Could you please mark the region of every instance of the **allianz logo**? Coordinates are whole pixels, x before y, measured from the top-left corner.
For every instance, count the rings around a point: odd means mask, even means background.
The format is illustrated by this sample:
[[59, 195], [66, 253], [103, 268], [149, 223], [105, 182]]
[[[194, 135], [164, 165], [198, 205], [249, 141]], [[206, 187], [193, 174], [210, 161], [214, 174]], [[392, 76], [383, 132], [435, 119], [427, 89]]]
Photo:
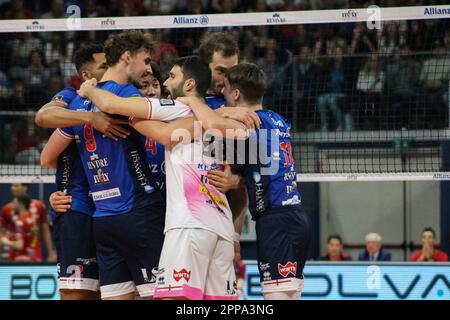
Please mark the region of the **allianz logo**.
[[182, 16], [178, 17], [174, 17], [173, 20], [173, 24], [193, 25], [194, 24], [206, 25], [209, 23], [209, 19], [207, 16], [193, 17], [189, 17]]

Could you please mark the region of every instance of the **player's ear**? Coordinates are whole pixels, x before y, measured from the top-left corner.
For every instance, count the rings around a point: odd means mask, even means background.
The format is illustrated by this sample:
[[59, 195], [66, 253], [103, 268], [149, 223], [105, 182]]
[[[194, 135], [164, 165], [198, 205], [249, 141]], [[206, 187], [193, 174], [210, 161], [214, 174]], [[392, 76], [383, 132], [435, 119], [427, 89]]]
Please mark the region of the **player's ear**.
[[188, 79], [185, 83], [185, 87], [186, 91], [187, 92], [195, 90], [196, 84], [195, 80], [191, 78], [192, 79]]
[[130, 51], [126, 51], [122, 54], [121, 59], [123, 59], [127, 64], [130, 63], [131, 58], [131, 54]]
[[81, 71], [82, 80], [85, 81], [91, 79], [91, 75], [89, 71], [85, 69]]
[[241, 98], [241, 94], [240, 90], [236, 88], [236, 89], [233, 90], [233, 97], [235, 101], [239, 100]]

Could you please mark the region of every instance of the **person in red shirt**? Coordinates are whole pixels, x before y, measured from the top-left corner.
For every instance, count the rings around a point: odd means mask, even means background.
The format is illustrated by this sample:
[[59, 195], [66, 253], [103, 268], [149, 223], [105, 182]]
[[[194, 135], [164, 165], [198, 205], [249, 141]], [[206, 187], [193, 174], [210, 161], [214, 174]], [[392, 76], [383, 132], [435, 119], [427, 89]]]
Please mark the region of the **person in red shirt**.
[[342, 238], [338, 235], [332, 235], [328, 237], [327, 244], [327, 254], [323, 256], [320, 257], [319, 260], [326, 261], [349, 261], [353, 259], [347, 254], [342, 252], [343, 246]]
[[40, 242], [38, 220], [37, 216], [32, 214], [29, 210], [30, 208], [31, 198], [26, 195], [21, 195], [14, 198], [12, 205], [12, 212], [11, 220], [6, 229], [7, 230], [2, 236], [0, 240], [2, 244], [9, 246], [9, 253], [8, 262], [42, 262], [42, 254]]
[[[47, 212], [44, 203], [38, 200], [32, 199], [31, 200], [29, 212], [34, 216], [38, 223], [38, 227], [42, 235], [45, 245], [47, 253], [47, 262], [56, 262], [56, 253], [53, 247], [50, 228], [48, 221]], [[8, 228], [10, 223], [12, 222], [13, 213], [13, 201], [3, 207], [1, 211], [0, 218], [2, 222], [3, 226], [2, 228]], [[11, 191], [14, 198], [21, 196], [27, 195], [28, 189], [28, 185], [20, 183], [15, 183], [11, 185]]]
[[448, 262], [448, 256], [446, 253], [435, 248], [436, 244], [436, 234], [433, 228], [425, 228], [422, 232], [421, 236], [422, 244], [422, 249], [413, 253], [410, 258], [411, 261], [424, 262], [428, 261], [443, 262]]

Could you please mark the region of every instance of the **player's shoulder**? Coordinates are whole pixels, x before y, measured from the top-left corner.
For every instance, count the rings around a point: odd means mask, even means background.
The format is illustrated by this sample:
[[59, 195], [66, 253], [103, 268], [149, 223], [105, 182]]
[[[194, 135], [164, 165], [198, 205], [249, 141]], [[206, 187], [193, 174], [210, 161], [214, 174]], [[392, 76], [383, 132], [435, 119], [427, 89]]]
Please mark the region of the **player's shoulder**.
[[77, 94], [76, 90], [72, 87], [66, 87], [57, 93], [52, 97], [51, 101], [64, 103], [66, 104], [70, 104], [70, 103], [77, 95]]
[[256, 110], [256, 112], [259, 117], [263, 123], [270, 127], [288, 128], [290, 129], [291, 125], [290, 122], [281, 115], [269, 109], [263, 109], [259, 110]]
[[140, 94], [139, 90], [132, 84], [131, 83], [125, 84], [118, 83], [112, 80], [106, 80], [108, 81], [99, 82], [98, 87], [103, 89], [120, 96], [123, 96], [130, 93], [134, 93], [138, 95]]

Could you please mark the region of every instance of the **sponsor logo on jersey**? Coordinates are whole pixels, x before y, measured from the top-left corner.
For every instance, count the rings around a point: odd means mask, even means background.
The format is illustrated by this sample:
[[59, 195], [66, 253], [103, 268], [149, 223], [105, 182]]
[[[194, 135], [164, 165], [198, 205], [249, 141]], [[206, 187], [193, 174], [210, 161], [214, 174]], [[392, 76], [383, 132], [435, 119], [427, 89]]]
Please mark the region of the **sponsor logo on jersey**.
[[182, 279], [183, 279], [187, 282], [189, 282], [191, 275], [191, 271], [188, 270], [184, 268], [179, 271], [173, 270], [173, 276], [174, 280], [178, 282]]
[[134, 150], [129, 153], [133, 166], [136, 179], [143, 188], [146, 193], [151, 193], [156, 189], [152, 186], [151, 186], [145, 173], [142, 159], [138, 151], [139, 150]]
[[95, 263], [97, 263], [97, 261], [95, 257], [91, 258], [78, 258], [77, 257], [76, 262], [80, 262], [84, 265], [91, 265]]
[[109, 163], [107, 158], [99, 158], [98, 154], [94, 153], [90, 156], [90, 161], [87, 162], [88, 168], [91, 170], [99, 169], [101, 168], [105, 168], [109, 166]]
[[280, 153], [278, 151], [274, 151], [272, 155], [272, 159], [275, 161], [279, 161], [281, 160]]
[[286, 265], [278, 264], [278, 271], [281, 276], [285, 278], [290, 274], [291, 274], [294, 276], [296, 276], [297, 270], [297, 262], [293, 263], [292, 262], [288, 262]]
[[259, 264], [259, 268], [261, 271], [265, 271], [269, 269], [270, 267], [270, 263], [264, 263], [260, 262]]
[[290, 194], [296, 191], [297, 187], [296, 181], [291, 181], [293, 182], [290, 185], [286, 185], [286, 193], [289, 194]]
[[200, 184], [198, 185], [199, 189], [199, 192], [202, 194], [206, 194], [209, 198], [208, 203], [211, 204], [215, 203], [216, 204], [220, 206], [227, 207], [227, 204], [225, 200], [221, 197], [217, 195], [213, 195], [204, 185]]
[[291, 172], [293, 171], [285, 173], [284, 174], [284, 181], [286, 181], [295, 180], [296, 178], [296, 172]]
[[272, 280], [270, 272], [266, 271], [263, 273], [263, 281], [268, 281]]
[[92, 195], [94, 201], [99, 201], [112, 198], [119, 197], [121, 196], [121, 193], [119, 188], [114, 188], [112, 189], [104, 190], [96, 192], [93, 192]]
[[285, 200], [287, 201], [282, 201], [282, 206], [295, 205], [300, 204], [301, 202], [301, 200], [298, 195], [294, 195], [292, 198]]
[[159, 102], [161, 106], [173, 106], [175, 105], [175, 101], [171, 99], [160, 99]]
[[237, 282], [238, 281], [234, 280], [232, 286], [229, 280], [227, 282], [227, 295], [236, 295], [237, 293]]
[[93, 176], [95, 185], [105, 185], [110, 183], [109, 174], [110, 173], [103, 172], [103, 170], [102, 169], [98, 169], [97, 172], [97, 174]]
[[53, 97], [52, 101], [59, 102], [63, 102], [64, 104], [63, 97], [62, 95], [61, 95], [57, 95]]

